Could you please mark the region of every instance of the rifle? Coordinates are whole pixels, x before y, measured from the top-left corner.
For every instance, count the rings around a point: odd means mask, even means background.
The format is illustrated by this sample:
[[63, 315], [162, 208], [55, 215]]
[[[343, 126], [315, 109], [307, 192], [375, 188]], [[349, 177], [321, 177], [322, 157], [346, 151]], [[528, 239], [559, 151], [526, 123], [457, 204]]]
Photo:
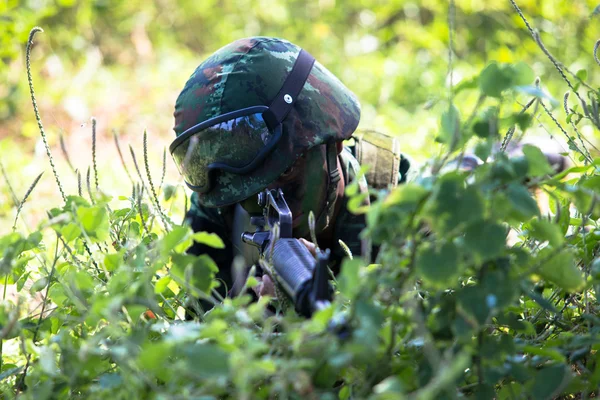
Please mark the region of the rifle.
[[[251, 222], [257, 229], [253, 232], [243, 232], [241, 241], [259, 248], [260, 257], [272, 265], [274, 271], [263, 271], [269, 274], [274, 282], [278, 282], [288, 296], [292, 299], [296, 311], [303, 316], [310, 318], [315, 311], [328, 307], [332, 299], [332, 290], [328, 281], [328, 270], [327, 265], [330, 253], [329, 248], [325, 252], [318, 250], [316, 259], [310, 252], [299, 240], [292, 237], [292, 214], [286, 202], [281, 189], [273, 190], [266, 189], [258, 194], [258, 204], [263, 210], [263, 216], [251, 216]], [[274, 238], [275, 225], [279, 226], [279, 236]], [[265, 229], [268, 224], [269, 230]]]

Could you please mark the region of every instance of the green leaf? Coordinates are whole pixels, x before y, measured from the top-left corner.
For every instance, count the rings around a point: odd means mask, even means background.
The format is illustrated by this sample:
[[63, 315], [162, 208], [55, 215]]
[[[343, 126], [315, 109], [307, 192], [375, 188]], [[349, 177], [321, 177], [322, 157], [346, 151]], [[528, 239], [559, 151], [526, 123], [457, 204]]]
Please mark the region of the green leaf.
[[173, 254], [172, 259], [173, 265], [169, 272], [178, 279], [179, 283], [185, 287], [188, 285], [205, 293], [207, 293], [211, 287], [214, 274], [218, 272], [218, 268], [212, 259], [206, 254], [198, 256], [183, 254]]
[[562, 389], [565, 388], [572, 378], [572, 376], [567, 366], [563, 365], [553, 365], [541, 369], [536, 372], [534, 380], [530, 390], [530, 392], [534, 399], [538, 400], [558, 398], [562, 393]]
[[535, 219], [530, 222], [531, 228], [529, 232], [530, 236], [536, 239], [543, 241], [548, 241], [552, 246], [557, 247], [563, 244], [564, 240], [564, 236], [559, 226], [545, 219]]
[[467, 318], [470, 320], [477, 323], [477, 326], [481, 326], [486, 322], [490, 312], [490, 308], [486, 302], [487, 292], [482, 286], [470, 286], [462, 289], [457, 295], [461, 309], [471, 316], [473, 318]]
[[503, 91], [511, 87], [513, 83], [513, 80], [509, 71], [495, 62], [491, 62], [481, 73], [479, 79], [479, 86], [484, 94], [491, 97], [501, 97]]
[[487, 140], [485, 141], [481, 141], [476, 144], [474, 152], [477, 157], [478, 157], [485, 162], [487, 160], [491, 153], [493, 145], [493, 140]]
[[524, 294], [530, 298], [534, 301], [541, 307], [546, 310], [552, 313], [558, 313], [559, 311], [555, 308], [554, 304], [547, 299], [526, 287], [522, 285], [523, 294]]
[[59, 373], [55, 351], [49, 346], [42, 346], [39, 351], [39, 359], [38, 361], [41, 368], [47, 375], [52, 376], [57, 376]]
[[585, 69], [579, 69], [576, 74], [577, 78], [578, 78], [583, 81], [587, 80], [588, 76], [588, 71]]
[[43, 237], [42, 232], [38, 231], [34, 232], [32, 232], [27, 238], [23, 250], [30, 250], [39, 247]]
[[498, 136], [498, 107], [494, 106], [492, 107], [488, 107], [481, 112], [478, 117], [473, 126], [473, 131], [478, 137], [485, 138], [494, 138]]
[[473, 77], [466, 79], [461, 80], [458, 84], [454, 89], [454, 91], [455, 95], [464, 90], [475, 89], [478, 87], [478, 76], [473, 76]]
[[351, 398], [352, 394], [351, 386], [348, 385], [344, 385], [339, 392], [339, 400], [348, 400]]
[[539, 209], [537, 204], [525, 187], [521, 185], [512, 183], [508, 186], [507, 195], [513, 210], [516, 214], [519, 217], [523, 220], [527, 220], [535, 216], [539, 216]]
[[377, 336], [382, 324], [384, 320], [381, 308], [376, 305], [372, 302], [360, 299], [355, 302], [355, 313], [356, 317], [359, 322], [358, 327], [353, 334], [354, 338], [362, 344], [365, 345], [370, 345], [372, 341], [372, 338]]
[[481, 400], [495, 399], [496, 393], [493, 385], [485, 384], [480, 384], [475, 388], [476, 398], [476, 399]]
[[127, 312], [131, 318], [132, 321], [137, 321], [144, 312], [148, 310], [149, 309], [145, 306], [140, 305], [136, 304], [129, 304], [123, 307], [125, 307], [127, 311]]
[[35, 282], [31, 287], [30, 289], [30, 293], [34, 293], [38, 292], [42, 290], [47, 286], [48, 282], [48, 281], [47, 277], [43, 277]]
[[154, 287], [154, 291], [156, 294], [160, 294], [164, 292], [167, 288], [172, 279], [170, 276], [163, 276], [156, 282]]
[[522, 150], [528, 162], [529, 166], [528, 175], [534, 177], [539, 176], [543, 176], [554, 172], [547, 159], [540, 149], [534, 146], [527, 144], [523, 146]]
[[88, 208], [92, 205], [84, 198], [79, 196], [69, 195], [68, 197], [67, 195], [67, 200], [63, 211], [67, 211], [75, 209], [81, 207]]
[[518, 112], [510, 115], [508, 117], [502, 118], [501, 122], [503, 127], [507, 127], [518, 126], [523, 132], [531, 125], [532, 119], [532, 115], [525, 113]]
[[558, 251], [550, 247], [546, 247], [540, 251], [535, 259], [542, 263], [539, 269], [539, 274], [542, 278], [551, 282], [563, 289], [569, 292], [573, 292], [582, 288], [585, 283], [581, 272], [575, 263], [574, 254], [567, 249]]
[[225, 248], [225, 244], [224, 244], [222, 239], [215, 233], [202, 232], [194, 233], [192, 237], [195, 242], [214, 248], [221, 249]]
[[359, 292], [361, 284], [360, 275], [360, 269], [363, 263], [362, 259], [352, 259], [346, 258], [343, 262], [337, 282], [338, 282], [338, 290], [348, 298], [352, 299]]
[[486, 261], [495, 258], [501, 254], [505, 248], [507, 229], [503, 226], [490, 221], [481, 220], [472, 224], [466, 229], [464, 239], [465, 247], [481, 261]]
[[425, 197], [430, 192], [422, 186], [411, 182], [409, 182], [399, 186], [389, 193], [389, 195], [385, 198], [384, 203], [385, 207], [402, 207], [402, 212], [412, 212], [416, 210], [417, 206]]
[[596, 258], [592, 263], [590, 269], [590, 273], [593, 279], [598, 280], [600, 280], [600, 258]]
[[600, 175], [593, 175], [591, 176], [582, 176], [579, 181], [579, 183], [582, 187], [590, 189], [597, 193], [600, 193]]
[[25, 366], [17, 367], [16, 365], [12, 364], [4, 364], [2, 369], [2, 373], [0, 375], [0, 380], [3, 380], [13, 375], [15, 375], [20, 372], [24, 367]]
[[123, 384], [123, 379], [120, 374], [114, 373], [107, 373], [99, 376], [99, 384], [102, 389], [107, 390], [115, 389], [119, 387]]
[[178, 187], [170, 184], [166, 184], [164, 185], [163, 186], [163, 192], [164, 200], [167, 201], [171, 199], [174, 195], [176, 192], [177, 188]]
[[486, 272], [482, 279], [481, 285], [487, 294], [485, 300], [487, 307], [491, 309], [502, 310], [509, 306], [517, 299], [519, 291], [512, 278], [506, 271], [487, 271]]
[[202, 378], [218, 376], [227, 377], [229, 370], [229, 354], [214, 345], [205, 343], [196, 343], [196, 344], [184, 346], [182, 350], [187, 368], [190, 374], [198, 376]]
[[443, 176], [437, 186], [433, 196], [429, 199], [427, 214], [429, 223], [437, 230], [443, 232], [447, 232], [472, 221], [483, 219], [483, 200], [478, 188], [469, 185], [465, 189], [464, 175], [459, 173], [451, 173]]
[[122, 265], [124, 256], [125, 250], [124, 250], [119, 251], [119, 252], [111, 254], [106, 254], [104, 258], [104, 265], [106, 269], [110, 272], [114, 272], [116, 270]]
[[71, 270], [69, 274], [67, 279], [79, 290], [84, 291], [91, 291], [95, 288], [95, 283], [93, 279], [87, 271], [79, 271]]
[[449, 241], [436, 248], [433, 244], [424, 245], [418, 251], [416, 261], [417, 270], [424, 280], [438, 286], [452, 286], [453, 281], [460, 275], [461, 269], [458, 256], [458, 251], [456, 247], [452, 242]]
[[61, 228], [59, 232], [63, 237], [67, 243], [69, 243], [77, 238], [81, 236], [82, 231], [76, 223], [70, 223], [65, 226]]
[[192, 240], [190, 236], [190, 228], [187, 226], [176, 226], [168, 233], [161, 239], [158, 245], [161, 250], [162, 254], [167, 254], [168, 252], [173, 251], [180, 253], [186, 250], [192, 244]]
[[138, 368], [151, 373], [160, 378], [165, 379], [169, 378], [170, 374], [170, 370], [167, 366], [168, 359], [172, 356], [172, 346], [166, 342], [156, 342], [146, 341], [141, 347], [137, 362]]
[[106, 241], [109, 237], [109, 223], [107, 211], [104, 207], [100, 206], [88, 207], [90, 208], [82, 207], [77, 208], [77, 215], [82, 226], [87, 236], [98, 241]]
[[458, 109], [452, 104], [450, 104], [447, 110], [444, 111], [441, 118], [441, 131], [438, 140], [443, 143], [448, 145], [452, 144], [456, 144], [460, 142], [460, 115]]
[[519, 86], [528, 85], [532, 83], [535, 79], [535, 75], [532, 69], [526, 63], [522, 61], [510, 66], [508, 70], [512, 72], [512, 86]]
[[373, 391], [375, 394], [382, 395], [386, 394], [390, 395], [393, 394], [396, 396], [401, 395], [404, 391], [403, 385], [401, 380], [395, 376], [389, 376], [373, 387]]

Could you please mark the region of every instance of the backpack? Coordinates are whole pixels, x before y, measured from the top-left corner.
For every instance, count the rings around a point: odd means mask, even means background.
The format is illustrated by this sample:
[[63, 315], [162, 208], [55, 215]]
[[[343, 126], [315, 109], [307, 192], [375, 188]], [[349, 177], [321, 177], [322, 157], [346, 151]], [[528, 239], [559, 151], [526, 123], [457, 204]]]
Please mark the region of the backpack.
[[403, 181], [405, 172], [408, 170], [408, 161], [401, 156], [399, 139], [373, 130], [362, 130], [357, 132], [353, 135], [354, 143], [347, 148], [353, 157], [349, 157], [348, 164], [351, 169], [354, 176], [358, 175], [361, 166], [368, 166], [368, 170], [364, 174], [368, 187], [376, 189], [388, 189], [396, 187], [399, 182]]

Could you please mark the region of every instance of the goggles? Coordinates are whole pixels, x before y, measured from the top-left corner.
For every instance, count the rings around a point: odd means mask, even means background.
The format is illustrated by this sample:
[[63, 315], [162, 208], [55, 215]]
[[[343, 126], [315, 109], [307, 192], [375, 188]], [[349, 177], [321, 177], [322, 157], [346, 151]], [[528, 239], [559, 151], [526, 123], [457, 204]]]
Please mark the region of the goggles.
[[188, 187], [194, 191], [204, 194], [214, 188], [217, 176], [224, 173], [239, 175], [249, 174], [256, 170], [278, 146], [283, 136], [282, 123], [292, 108], [309, 75], [315, 60], [308, 52], [301, 50], [292, 69], [279, 92], [269, 106], [253, 106], [221, 115], [190, 127], [175, 139], [170, 146], [170, 152], [180, 173], [184, 178]]

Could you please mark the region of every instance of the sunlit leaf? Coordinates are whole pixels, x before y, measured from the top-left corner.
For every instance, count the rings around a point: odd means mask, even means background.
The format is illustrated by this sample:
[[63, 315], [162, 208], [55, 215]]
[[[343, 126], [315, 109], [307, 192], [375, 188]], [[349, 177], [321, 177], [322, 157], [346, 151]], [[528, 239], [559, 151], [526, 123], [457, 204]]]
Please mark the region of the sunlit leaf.
[[577, 267], [575, 263], [574, 255], [571, 251], [565, 250], [558, 251], [552, 248], [547, 247], [540, 251], [536, 259], [541, 264], [539, 268], [539, 273], [542, 278], [546, 279], [563, 289], [569, 292], [575, 291], [579, 289], [584, 285], [584, 281], [581, 272]]

